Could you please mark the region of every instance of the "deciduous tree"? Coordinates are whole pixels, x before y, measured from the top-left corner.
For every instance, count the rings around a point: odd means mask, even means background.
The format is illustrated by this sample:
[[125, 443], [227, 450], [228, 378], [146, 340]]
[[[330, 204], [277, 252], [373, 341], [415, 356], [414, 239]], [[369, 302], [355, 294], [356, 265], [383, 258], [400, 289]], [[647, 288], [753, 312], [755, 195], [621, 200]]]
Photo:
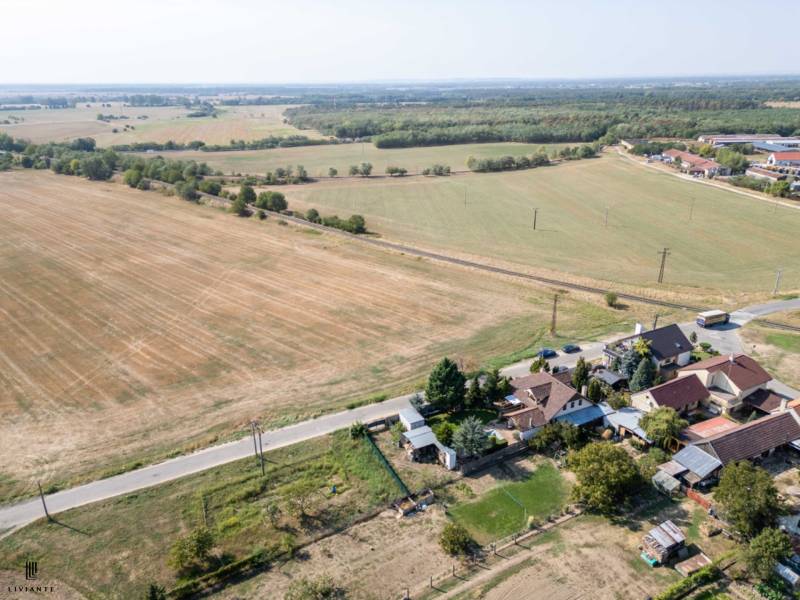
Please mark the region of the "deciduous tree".
[[676, 411], [670, 407], [664, 406], [645, 414], [640, 421], [640, 425], [650, 440], [655, 444], [663, 448], [669, 447], [670, 443], [677, 439], [681, 431], [688, 426], [688, 422], [680, 417]]
[[640, 487], [641, 479], [637, 465], [631, 457], [622, 447], [606, 442], [597, 442], [586, 445], [582, 450], [570, 452], [568, 463], [575, 474], [578, 482], [573, 489], [574, 497], [590, 509], [606, 514], [614, 512]]
[[763, 528], [772, 526], [781, 506], [777, 490], [769, 473], [762, 468], [754, 466], [748, 461], [728, 463], [722, 470], [719, 483], [714, 493], [714, 500], [718, 503], [722, 516], [742, 535], [747, 538], [754, 538]]
[[743, 553], [745, 564], [750, 575], [761, 580], [766, 580], [774, 575], [774, 568], [779, 561], [790, 556], [793, 552], [792, 544], [786, 533], [774, 528], [766, 528], [753, 538]]

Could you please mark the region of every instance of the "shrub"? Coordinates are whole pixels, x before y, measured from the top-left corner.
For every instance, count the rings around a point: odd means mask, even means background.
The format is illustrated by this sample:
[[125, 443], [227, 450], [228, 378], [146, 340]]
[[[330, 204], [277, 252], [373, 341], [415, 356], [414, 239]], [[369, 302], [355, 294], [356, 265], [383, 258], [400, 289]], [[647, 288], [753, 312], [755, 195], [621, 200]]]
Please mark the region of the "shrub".
[[365, 424], [359, 421], [357, 421], [351, 425], [349, 431], [350, 437], [353, 439], [361, 438], [367, 435], [367, 429]]
[[607, 292], [604, 296], [605, 301], [608, 306], [612, 308], [616, 306], [618, 299], [617, 293], [612, 292]]
[[450, 522], [445, 525], [440, 535], [439, 541], [442, 548], [445, 552], [453, 556], [464, 555], [468, 553], [474, 542], [465, 528], [459, 524]]
[[660, 594], [656, 596], [654, 600], [677, 600], [682, 598], [697, 587], [713, 582], [720, 578], [721, 572], [715, 567], [710, 565], [700, 569], [693, 574], [681, 580], [670, 586]]

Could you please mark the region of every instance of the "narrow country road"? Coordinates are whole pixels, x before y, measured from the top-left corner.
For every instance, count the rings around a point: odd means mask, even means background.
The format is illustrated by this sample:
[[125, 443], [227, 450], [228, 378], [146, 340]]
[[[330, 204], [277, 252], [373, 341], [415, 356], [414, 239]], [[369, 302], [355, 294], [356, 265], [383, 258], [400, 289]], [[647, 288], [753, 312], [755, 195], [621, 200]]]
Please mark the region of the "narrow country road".
[[[253, 455], [253, 439], [248, 436], [239, 440], [207, 448], [203, 450], [115, 476], [45, 496], [49, 512], [53, 514], [101, 500], [129, 493], [166, 482]], [[413, 393], [351, 410], [330, 414], [279, 429], [263, 432], [262, 441], [267, 450], [283, 447], [345, 428], [357, 421], [368, 422], [396, 414], [400, 408], [407, 407]], [[741, 352], [742, 346], [738, 334], [738, 328], [756, 317], [787, 310], [800, 310], [800, 299], [773, 302], [746, 307], [733, 313], [731, 325], [722, 329], [704, 330], [691, 323], [681, 324], [681, 328], [688, 334], [696, 330], [700, 341], [708, 341], [723, 354]], [[38, 497], [0, 508], [0, 539], [14, 530], [44, 516], [42, 505]], [[602, 355], [603, 342], [582, 343], [582, 352], [568, 355], [561, 354], [549, 362], [553, 365], [573, 367], [580, 356], [592, 361]], [[511, 378], [528, 374], [531, 359], [510, 365], [500, 371]], [[798, 395], [794, 390], [774, 380], [772, 388], [780, 392]]]

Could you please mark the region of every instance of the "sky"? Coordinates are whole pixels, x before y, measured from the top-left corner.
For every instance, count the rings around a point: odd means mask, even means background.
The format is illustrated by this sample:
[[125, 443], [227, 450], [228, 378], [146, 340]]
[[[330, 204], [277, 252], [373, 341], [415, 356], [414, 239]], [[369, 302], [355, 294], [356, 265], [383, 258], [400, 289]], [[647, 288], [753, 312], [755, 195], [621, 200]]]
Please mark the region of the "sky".
[[472, 78], [579, 79], [583, 78], [766, 74], [799, 74], [800, 48], [786, 49], [790, 29], [775, 26], [800, 23], [800, 0], [708, 0], [686, 3], [651, 0], [327, 0], [133, 0], [0, 0], [0, 27], [4, 35], [0, 50], [0, 83], [311, 83]]

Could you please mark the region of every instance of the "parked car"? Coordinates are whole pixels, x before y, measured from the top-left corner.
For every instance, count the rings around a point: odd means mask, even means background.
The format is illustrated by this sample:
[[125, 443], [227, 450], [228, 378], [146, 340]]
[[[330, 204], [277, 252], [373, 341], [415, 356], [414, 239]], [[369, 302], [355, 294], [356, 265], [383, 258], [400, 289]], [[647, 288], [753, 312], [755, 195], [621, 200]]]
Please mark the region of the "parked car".
[[579, 346], [575, 344], [566, 344], [561, 348], [563, 352], [567, 353], [571, 353], [580, 352], [581, 350], [580, 346]]
[[537, 356], [545, 359], [549, 359], [558, 356], [557, 352], [550, 348], [543, 348], [538, 352]]

